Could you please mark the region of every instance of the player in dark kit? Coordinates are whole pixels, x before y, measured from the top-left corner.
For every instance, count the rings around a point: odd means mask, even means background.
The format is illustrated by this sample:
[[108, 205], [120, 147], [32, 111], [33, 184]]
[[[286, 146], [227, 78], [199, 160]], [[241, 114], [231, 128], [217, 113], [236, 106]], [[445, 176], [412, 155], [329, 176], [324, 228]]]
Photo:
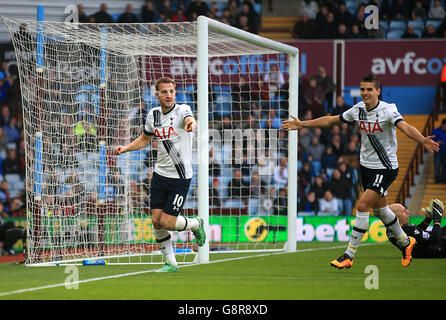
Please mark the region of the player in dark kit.
[[[389, 205], [389, 207], [395, 214], [398, 217], [399, 223], [406, 234], [415, 238], [416, 239], [416, 243], [412, 251], [412, 256], [415, 258], [446, 258], [446, 227], [441, 227], [441, 220], [443, 215], [444, 205], [439, 199], [432, 199], [429, 206], [421, 210], [425, 214], [425, 218], [419, 225], [409, 224], [409, 211], [402, 205], [397, 203]], [[386, 230], [389, 241], [399, 249], [402, 250], [395, 238], [389, 230]], [[427, 230], [433, 220], [433, 225], [430, 231]]]

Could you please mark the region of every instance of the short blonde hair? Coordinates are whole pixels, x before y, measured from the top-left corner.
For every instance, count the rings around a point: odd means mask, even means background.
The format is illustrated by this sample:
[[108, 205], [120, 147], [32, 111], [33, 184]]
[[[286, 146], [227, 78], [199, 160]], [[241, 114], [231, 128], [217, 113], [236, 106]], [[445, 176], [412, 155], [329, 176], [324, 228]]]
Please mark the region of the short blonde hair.
[[168, 77], [163, 77], [158, 79], [157, 79], [155, 83], [155, 87], [156, 91], [159, 91], [160, 84], [163, 83], [172, 83], [175, 89], [176, 87], [176, 82], [172, 79]]

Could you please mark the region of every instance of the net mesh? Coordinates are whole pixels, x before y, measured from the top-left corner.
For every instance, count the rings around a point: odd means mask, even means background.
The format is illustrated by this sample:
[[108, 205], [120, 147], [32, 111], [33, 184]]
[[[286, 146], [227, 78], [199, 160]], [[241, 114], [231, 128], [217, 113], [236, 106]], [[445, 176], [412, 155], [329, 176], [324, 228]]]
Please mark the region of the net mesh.
[[[115, 145], [126, 145], [141, 135], [148, 110], [158, 105], [153, 91], [156, 78], [167, 76], [175, 79], [177, 86], [176, 102], [190, 105], [196, 116], [197, 70], [197, 23], [129, 24], [75, 24], [27, 21], [4, 18], [13, 40], [20, 73], [26, 152], [26, 181], [28, 240], [28, 264], [59, 260], [64, 261], [102, 256], [108, 257], [118, 263], [162, 262], [154, 239], [150, 211], [150, 185], [157, 153], [157, 139], [144, 149], [115, 156]], [[287, 133], [280, 129], [280, 120], [287, 117], [288, 100], [287, 55], [231, 37], [215, 31], [209, 31], [209, 133], [210, 137], [209, 172], [210, 205], [208, 238], [212, 252], [282, 248], [286, 239], [287, 201]], [[191, 232], [172, 232], [178, 262], [191, 262], [197, 248]], [[194, 175], [183, 213], [187, 216], [197, 215], [197, 180], [198, 170], [197, 137], [194, 141]]]

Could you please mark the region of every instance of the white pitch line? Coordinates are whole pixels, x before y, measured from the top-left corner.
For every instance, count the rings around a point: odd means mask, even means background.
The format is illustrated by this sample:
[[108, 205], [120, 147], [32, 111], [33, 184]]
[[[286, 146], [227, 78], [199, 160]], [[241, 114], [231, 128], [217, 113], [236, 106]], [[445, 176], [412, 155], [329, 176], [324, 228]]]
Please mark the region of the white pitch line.
[[[296, 253], [314, 251], [327, 250], [334, 249], [345, 248], [345, 245], [341, 246], [337, 246], [320, 248], [316, 248], [297, 250], [294, 252], [280, 252], [270, 253], [258, 255], [248, 256], [233, 258], [223, 259], [211, 261], [210, 260], [208, 264], [246, 259], [274, 255], [292, 253]], [[79, 284], [97, 281], [112, 279], [143, 274], [148, 273], [154, 272], [158, 269], [154, 269], [152, 270], [148, 270], [136, 272], [100, 277], [70, 282], [69, 281], [69, 285], [72, 286]], [[22, 289], [6, 292], [0, 292], [0, 296], [4, 296], [23, 293], [41, 290], [54, 288], [61, 287], [67, 285], [64, 283], [58, 283], [58, 284]], [[179, 266], [179, 268], [183, 268], [187, 267], [196, 266], [200, 264], [192, 264], [190, 265]], [[376, 244], [380, 243], [365, 243], [361, 245], [363, 246]]]
[[[156, 271], [156, 269], [152, 269], [154, 270], [148, 270], [136, 272], [121, 274], [102, 277], [94, 278], [83, 280], [69, 282], [69, 285], [72, 286], [78, 284], [90, 282], [110, 279], [123, 277], [130, 276], [147, 273]], [[59, 283], [57, 284], [56, 284], [44, 286], [32, 288], [23, 289], [15, 290], [13, 291], [0, 293], [0, 296], [4, 296], [13, 294], [22, 293], [40, 290], [54, 288], [58, 287], [65, 286], [65, 283]]]

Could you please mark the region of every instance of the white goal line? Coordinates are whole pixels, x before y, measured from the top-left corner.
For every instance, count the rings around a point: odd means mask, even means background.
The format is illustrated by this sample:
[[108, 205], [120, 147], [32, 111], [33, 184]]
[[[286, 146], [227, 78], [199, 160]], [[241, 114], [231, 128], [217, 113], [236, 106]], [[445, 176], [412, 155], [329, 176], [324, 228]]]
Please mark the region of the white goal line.
[[[313, 248], [297, 250], [294, 252], [281, 251], [281, 252], [266, 253], [264, 254], [241, 257], [230, 258], [211, 261], [207, 262], [209, 264], [240, 260], [245, 259], [268, 256], [269, 255], [273, 255], [293, 253], [298, 253], [314, 251], [329, 250], [334, 249], [345, 248], [345, 244], [337, 246], [317, 248]], [[138, 275], [155, 272], [158, 269], [154, 269], [148, 270], [114, 275], [94, 278], [70, 282], [70, 286], [85, 283], [119, 278]], [[30, 292], [35, 291], [55, 288], [65, 286], [65, 282], [51, 285], [29, 288], [22, 289], [5, 292], [0, 292], [0, 297], [5, 296]], [[191, 264], [189, 265], [184, 265], [178, 267], [180, 268], [202, 265], [204, 264]], [[383, 243], [364, 243], [363, 246], [381, 244]]]

